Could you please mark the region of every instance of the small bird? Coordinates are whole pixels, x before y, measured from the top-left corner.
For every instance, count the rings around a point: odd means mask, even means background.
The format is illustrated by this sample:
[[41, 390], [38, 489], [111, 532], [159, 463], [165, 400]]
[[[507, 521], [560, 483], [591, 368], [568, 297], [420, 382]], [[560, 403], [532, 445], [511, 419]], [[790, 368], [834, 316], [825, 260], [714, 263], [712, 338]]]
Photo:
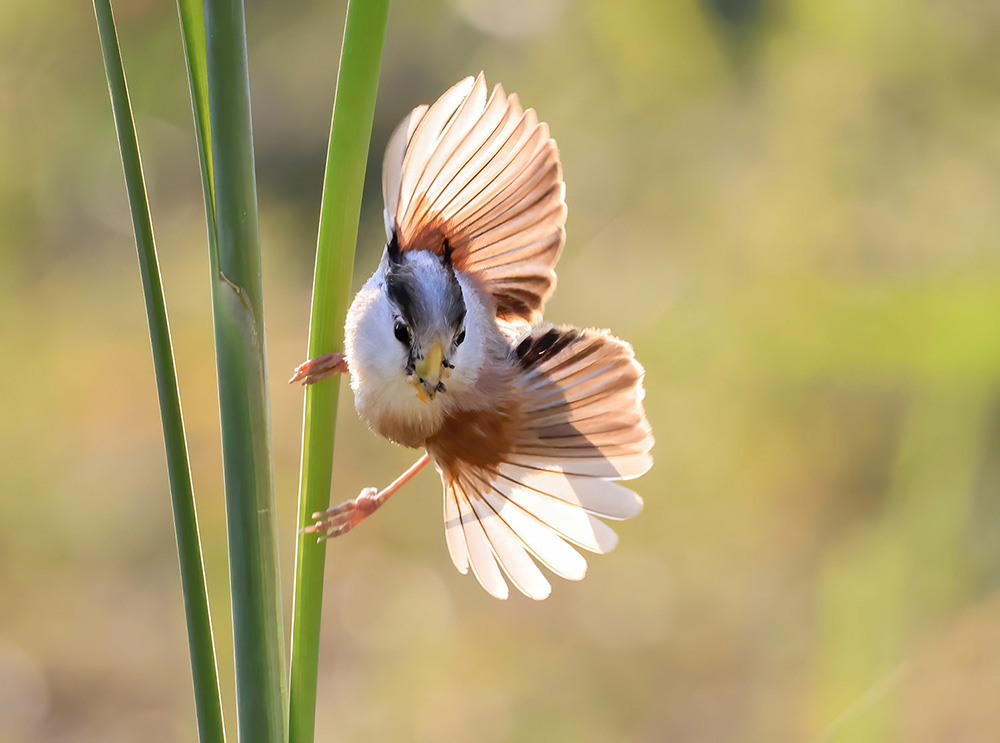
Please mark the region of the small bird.
[[327, 538], [344, 534], [370, 515], [429, 462], [433, 462], [443, 482], [445, 534], [450, 558], [461, 573], [472, 571], [488, 594], [507, 599], [510, 583], [533, 600], [546, 599], [552, 588], [536, 562], [570, 581], [583, 578], [588, 565], [574, 546], [602, 554], [614, 548], [619, 537], [600, 518], [623, 520], [640, 513], [642, 498], [615, 481], [636, 478], [651, 468], [653, 436], [643, 409], [643, 371], [629, 345], [606, 331], [543, 323], [544, 304], [556, 287], [555, 267], [565, 240], [565, 190], [557, 147], [546, 124], [498, 84], [489, 96], [483, 73], [460, 81], [431, 105], [419, 105], [397, 126], [386, 148], [382, 178], [387, 243], [376, 271], [357, 294], [347, 315], [344, 353], [327, 354], [299, 365], [290, 381], [310, 384], [335, 374], [349, 373], [358, 415], [378, 434], [398, 444], [426, 451], [415, 464], [385, 489], [367, 488], [355, 499], [312, 516], [318, 521], [304, 530]]

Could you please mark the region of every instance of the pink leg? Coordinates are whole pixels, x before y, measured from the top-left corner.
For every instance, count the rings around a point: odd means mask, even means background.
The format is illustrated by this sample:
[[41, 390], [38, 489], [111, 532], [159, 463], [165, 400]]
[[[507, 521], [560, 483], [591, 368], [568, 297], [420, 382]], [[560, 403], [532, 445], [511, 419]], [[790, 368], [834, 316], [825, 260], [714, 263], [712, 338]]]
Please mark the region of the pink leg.
[[328, 353], [300, 364], [294, 371], [289, 383], [300, 382], [304, 385], [313, 384], [321, 380], [336, 374], [345, 374], [349, 371], [345, 355], [341, 353]]
[[299, 531], [306, 533], [319, 533], [318, 541], [345, 534], [370, 515], [429, 463], [430, 457], [426, 452], [413, 465], [382, 491], [373, 487], [364, 489], [357, 498], [345, 502], [324, 512], [317, 512], [311, 515], [318, 522]]

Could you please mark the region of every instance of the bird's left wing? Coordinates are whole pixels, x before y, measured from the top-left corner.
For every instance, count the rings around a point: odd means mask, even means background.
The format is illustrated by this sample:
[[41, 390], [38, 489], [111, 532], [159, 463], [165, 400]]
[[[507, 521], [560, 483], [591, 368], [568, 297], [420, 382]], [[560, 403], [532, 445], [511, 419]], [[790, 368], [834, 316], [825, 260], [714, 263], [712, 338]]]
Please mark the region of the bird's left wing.
[[388, 239], [396, 238], [402, 250], [429, 250], [440, 254], [448, 244], [456, 269], [478, 277], [495, 300], [498, 317], [538, 322], [555, 285], [555, 266], [564, 243], [566, 210], [562, 173], [556, 144], [532, 109], [523, 110], [516, 95], [507, 96], [499, 84], [488, 97], [483, 73], [476, 78], [466, 78], [447, 91], [433, 105], [416, 107], [398, 126], [387, 145], [383, 166], [384, 215]]

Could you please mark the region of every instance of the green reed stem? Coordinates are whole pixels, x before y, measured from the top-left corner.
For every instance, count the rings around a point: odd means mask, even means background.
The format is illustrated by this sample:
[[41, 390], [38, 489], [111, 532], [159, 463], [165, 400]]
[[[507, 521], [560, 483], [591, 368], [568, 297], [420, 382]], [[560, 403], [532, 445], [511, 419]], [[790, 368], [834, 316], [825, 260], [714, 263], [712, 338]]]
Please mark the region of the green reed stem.
[[197, 718], [201, 743], [222, 743], [225, 739], [219, 685], [202, 556], [185, 435], [168, 324], [138, 145], [113, 16], [109, 0], [94, 0], [104, 60], [121, 154], [137, 249], [149, 329], [165, 446], [192, 668]]
[[179, 7], [201, 159], [208, 225], [226, 496], [235, 651], [238, 732], [241, 742], [284, 740], [286, 718], [283, 634], [275, 520], [275, 504], [255, 176], [252, 142], [244, 8], [241, 0], [205, 0], [203, 17], [197, 13], [200, 3], [180, 0]]
[[[308, 351], [308, 358], [342, 349], [343, 327], [348, 304], [363, 188], [388, 11], [389, 0], [349, 0], [335, 99], [322, 198], [317, 248]], [[318, 544], [312, 535], [300, 535], [297, 542], [291, 645], [289, 743], [311, 743], [314, 738], [325, 543]], [[325, 510], [329, 504], [339, 382], [335, 377], [306, 388], [298, 516], [298, 527], [307, 525], [313, 512]]]

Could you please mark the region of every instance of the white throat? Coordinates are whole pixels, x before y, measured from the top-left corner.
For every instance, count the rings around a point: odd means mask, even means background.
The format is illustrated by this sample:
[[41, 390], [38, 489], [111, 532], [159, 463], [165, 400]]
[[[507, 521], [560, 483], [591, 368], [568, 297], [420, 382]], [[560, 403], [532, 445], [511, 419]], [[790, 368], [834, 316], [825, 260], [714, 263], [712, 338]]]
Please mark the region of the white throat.
[[387, 264], [384, 256], [378, 268], [357, 294], [348, 313], [345, 329], [345, 349], [358, 413], [376, 433], [406, 446], [417, 447], [440, 429], [448, 412], [457, 408], [468, 407], [470, 397], [476, 397], [476, 384], [490, 355], [486, 349], [498, 333], [494, 320], [473, 282], [463, 274], [456, 274], [466, 306], [465, 341], [452, 352], [448, 362], [453, 366], [446, 381], [446, 389], [429, 400], [423, 399], [408, 378], [408, 349], [392, 334], [397, 315], [387, 295], [385, 285]]

